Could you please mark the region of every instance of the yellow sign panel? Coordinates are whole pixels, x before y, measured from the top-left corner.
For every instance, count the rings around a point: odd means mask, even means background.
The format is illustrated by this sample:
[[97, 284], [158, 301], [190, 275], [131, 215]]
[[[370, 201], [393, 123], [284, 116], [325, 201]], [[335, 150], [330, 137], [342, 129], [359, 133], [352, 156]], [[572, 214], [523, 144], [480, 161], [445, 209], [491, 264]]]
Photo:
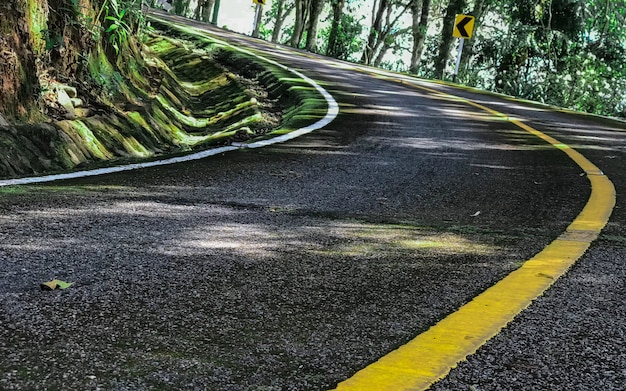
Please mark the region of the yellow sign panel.
[[253, 0], [253, 2], [254, 4], [265, 5], [267, 0]]
[[460, 14], [456, 16], [453, 32], [453, 37], [459, 38], [470, 39], [472, 36], [474, 27], [475, 19], [473, 16]]

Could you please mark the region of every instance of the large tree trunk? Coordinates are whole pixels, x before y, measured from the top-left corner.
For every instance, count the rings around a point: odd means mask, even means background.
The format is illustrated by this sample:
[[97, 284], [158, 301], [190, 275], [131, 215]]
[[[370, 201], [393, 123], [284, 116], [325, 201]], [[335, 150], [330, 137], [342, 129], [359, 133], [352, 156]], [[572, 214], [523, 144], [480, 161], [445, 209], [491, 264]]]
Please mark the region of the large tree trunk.
[[411, 8], [413, 21], [412, 28], [413, 43], [411, 60], [410, 63], [409, 72], [414, 74], [417, 73], [423, 52], [428, 24], [429, 13], [430, 11], [431, 0], [424, 0], [420, 2], [416, 1], [413, 3]]
[[198, 4], [194, 13], [194, 19], [198, 20], [209, 23], [211, 19], [212, 9], [214, 8], [215, 0], [198, 0]]
[[[3, 9], [0, 18], [0, 31], [9, 32], [0, 34], [0, 89], [0, 113], [4, 113], [8, 122], [20, 122], [28, 119], [28, 112], [36, 108], [36, 97], [40, 88], [37, 75], [36, 60], [38, 54], [44, 50], [44, 43], [41, 37], [42, 31], [48, 28], [45, 22], [47, 18], [48, 5], [46, 4], [32, 12], [17, 0], [8, 0], [8, 4]], [[42, 25], [35, 24], [32, 18], [40, 12], [44, 16]]]
[[[41, 96], [54, 93], [48, 84], [53, 81], [58, 82], [81, 81], [89, 79], [89, 70], [85, 60], [96, 48], [91, 36], [82, 25], [74, 3], [70, 0], [39, 0], [26, 2], [21, 0], [0, 0], [0, 67], [0, 111], [10, 123], [34, 122], [46, 120], [44, 110], [48, 110], [50, 102]], [[94, 0], [80, 9], [83, 14], [95, 16], [102, 5], [102, 0]], [[84, 88], [92, 93], [94, 89], [90, 86]], [[94, 25], [102, 22], [94, 20]]]
[[446, 10], [446, 13], [443, 20], [443, 26], [441, 32], [441, 39], [439, 47], [438, 55], [435, 61], [435, 77], [439, 79], [443, 79], [447, 63], [449, 59], [453, 41], [454, 40], [452, 34], [456, 15], [462, 13], [466, 5], [466, 0], [451, 0]]
[[306, 50], [313, 52], [317, 50], [316, 40], [317, 36], [319, 18], [325, 4], [325, 0], [314, 0], [309, 3], [310, 8], [309, 19], [309, 27], [307, 33], [307, 37], [305, 47]]
[[332, 0], [332, 21], [331, 28], [329, 34], [326, 55], [336, 57], [338, 53], [337, 52], [337, 39], [338, 35], [344, 8], [346, 0]]

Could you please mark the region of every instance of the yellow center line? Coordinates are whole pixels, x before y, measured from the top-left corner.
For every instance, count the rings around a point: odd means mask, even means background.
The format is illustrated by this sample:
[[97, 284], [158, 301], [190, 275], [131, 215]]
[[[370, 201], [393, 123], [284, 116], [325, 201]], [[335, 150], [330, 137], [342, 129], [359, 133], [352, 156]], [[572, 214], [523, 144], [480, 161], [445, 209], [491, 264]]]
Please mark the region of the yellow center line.
[[424, 390], [447, 375], [450, 370], [494, 336], [533, 301], [542, 294], [581, 257], [606, 225], [615, 205], [615, 190], [612, 183], [599, 168], [574, 149], [516, 119], [472, 101], [419, 85], [401, 81], [405, 84], [440, 95], [447, 95], [499, 117], [504, 118], [524, 130], [540, 138], [566, 153], [574, 162], [584, 170], [591, 185], [591, 195], [584, 208], [562, 235], [512, 273], [408, 343], [393, 351], [339, 384], [336, 389], [341, 391], [368, 390], [385, 391]]

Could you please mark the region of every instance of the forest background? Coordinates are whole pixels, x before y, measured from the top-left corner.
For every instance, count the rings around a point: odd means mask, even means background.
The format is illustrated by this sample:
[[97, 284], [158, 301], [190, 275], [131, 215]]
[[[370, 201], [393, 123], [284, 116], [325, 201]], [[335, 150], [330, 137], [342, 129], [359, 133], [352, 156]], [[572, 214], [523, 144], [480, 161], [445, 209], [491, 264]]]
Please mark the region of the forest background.
[[[470, 86], [567, 108], [615, 117], [626, 117], [626, 0], [266, 0], [257, 24], [253, 26], [254, 6], [252, 0], [143, 0], [152, 6], [169, 8], [169, 12], [255, 35], [267, 40], [345, 60], [412, 74], [426, 78], [450, 80], [459, 43], [451, 36], [456, 14], [472, 14], [477, 19], [473, 37], [465, 42], [458, 82]], [[0, 8], [0, 122], [25, 123], [45, 120], [41, 113], [54, 118], [54, 106], [58, 100], [51, 92], [60, 83], [76, 87], [86, 103], [113, 101], [111, 94], [119, 93], [122, 75], [131, 75], [150, 64], [142, 64], [141, 37], [146, 30], [146, 17], [140, 0], [1, 0]]]
[[259, 23], [253, 31], [254, 6], [252, 0], [173, 0], [171, 12], [217, 24], [244, 33], [251, 33], [264, 39], [345, 60], [435, 79], [451, 79], [459, 43], [452, 35], [455, 15], [468, 14], [477, 18], [473, 38], [464, 42], [458, 83], [566, 108], [617, 117], [626, 117], [626, 0], [267, 0]]

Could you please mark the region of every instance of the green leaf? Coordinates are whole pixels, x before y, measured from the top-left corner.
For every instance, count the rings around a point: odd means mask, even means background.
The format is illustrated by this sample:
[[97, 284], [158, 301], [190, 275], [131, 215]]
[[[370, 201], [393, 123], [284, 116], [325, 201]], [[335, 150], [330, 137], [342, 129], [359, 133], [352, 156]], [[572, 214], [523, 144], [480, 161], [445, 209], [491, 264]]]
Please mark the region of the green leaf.
[[59, 289], [63, 290], [68, 288], [74, 284], [75, 283], [71, 283], [56, 279], [50, 281], [42, 283], [40, 285], [41, 290], [48, 290], [48, 291], [52, 290]]
[[57, 280], [57, 285], [58, 289], [66, 289], [73, 285], [75, 283], [71, 283], [60, 280]]

